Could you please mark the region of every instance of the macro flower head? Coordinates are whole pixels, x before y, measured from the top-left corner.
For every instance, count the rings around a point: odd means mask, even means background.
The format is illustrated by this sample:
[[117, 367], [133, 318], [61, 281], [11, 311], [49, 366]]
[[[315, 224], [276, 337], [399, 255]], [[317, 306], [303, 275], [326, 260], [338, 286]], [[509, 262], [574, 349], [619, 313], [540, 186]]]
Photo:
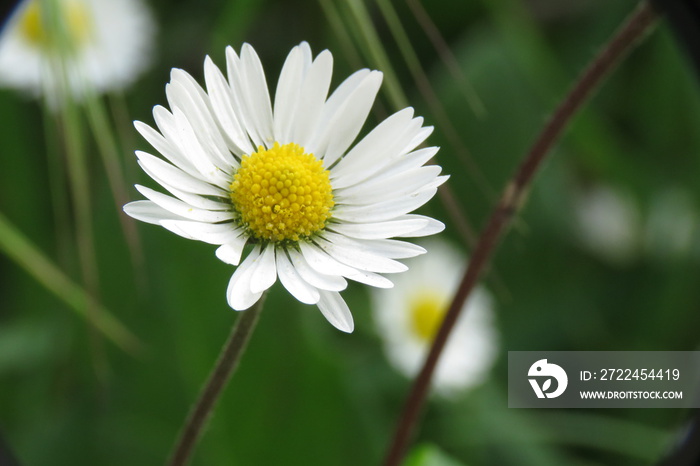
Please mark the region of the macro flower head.
[[150, 12], [141, 0], [24, 0], [19, 3], [0, 33], [0, 85], [20, 89], [35, 95], [45, 95], [51, 105], [60, 104], [68, 92], [72, 98], [81, 99], [87, 91], [99, 93], [123, 88], [132, 83], [148, 65], [154, 37], [155, 26]]
[[127, 204], [124, 211], [138, 220], [160, 225], [184, 237], [219, 245], [215, 255], [224, 262], [237, 266], [227, 289], [228, 304], [237, 311], [251, 307], [278, 280], [301, 303], [316, 304], [328, 321], [342, 331], [353, 331], [353, 317], [339, 292], [346, 288], [348, 279], [384, 289], [394, 285], [384, 275], [408, 270], [399, 260], [425, 253], [424, 248], [391, 237], [413, 237], [431, 235], [444, 230], [441, 221], [410, 213], [430, 200], [447, 177], [440, 175], [440, 166], [423, 166], [438, 152], [436, 147], [417, 149], [432, 131], [409, 107], [393, 114], [353, 145], [368, 115], [382, 81], [382, 73], [363, 69], [346, 78], [329, 96], [333, 59], [327, 50], [314, 57], [306, 42], [292, 48], [279, 75], [273, 104], [259, 57], [250, 45], [244, 44], [239, 55], [230, 46], [226, 51], [228, 80], [208, 56], [204, 63], [205, 91], [188, 73], [174, 68], [166, 92], [170, 110], [156, 105], [153, 114], [158, 130], [138, 121], [135, 127], [163, 158], [136, 151], [142, 169], [172, 195], [141, 186], [136, 188], [148, 199]]
[[[372, 294], [372, 308], [377, 331], [382, 339], [387, 359], [400, 372], [408, 377], [413, 377], [418, 373], [454, 295], [464, 271], [466, 260], [460, 252], [446, 242], [433, 240], [424, 244], [429, 254], [410, 260], [411, 270], [396, 279], [396, 286], [390, 290], [375, 290]], [[491, 295], [482, 287], [477, 287], [466, 303], [438, 363], [433, 379], [433, 387], [438, 393], [449, 396], [484, 382], [496, 358], [498, 349], [498, 333], [495, 327]]]

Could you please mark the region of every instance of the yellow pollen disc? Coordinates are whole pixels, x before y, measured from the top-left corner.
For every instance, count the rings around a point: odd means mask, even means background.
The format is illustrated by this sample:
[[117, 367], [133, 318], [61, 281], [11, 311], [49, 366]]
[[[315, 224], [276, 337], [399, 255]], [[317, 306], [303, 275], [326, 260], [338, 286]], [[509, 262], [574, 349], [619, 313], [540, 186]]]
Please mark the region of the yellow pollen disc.
[[[91, 33], [92, 25], [89, 14], [85, 6], [78, 2], [68, 1], [56, 2], [55, 8], [60, 18], [59, 26], [64, 28], [68, 37], [70, 47], [74, 47], [79, 44], [85, 43]], [[38, 47], [46, 47], [50, 46], [49, 34], [47, 34], [45, 12], [38, 0], [32, 0], [28, 4], [19, 20], [19, 29], [26, 39], [32, 44]]]
[[432, 342], [440, 326], [446, 311], [446, 304], [444, 299], [440, 294], [429, 291], [423, 291], [412, 296], [410, 307], [410, 317], [411, 329], [418, 338], [427, 342]]
[[312, 154], [305, 153], [303, 148], [293, 143], [282, 145], [275, 143], [271, 149], [265, 150], [261, 145], [257, 152], [242, 157], [241, 166], [234, 176], [230, 195], [234, 205], [241, 217], [241, 222], [256, 238], [268, 241], [277, 242], [288, 240], [295, 241], [308, 237], [323, 229], [331, 214], [334, 202], [329, 176], [329, 171], [324, 169], [321, 161]]

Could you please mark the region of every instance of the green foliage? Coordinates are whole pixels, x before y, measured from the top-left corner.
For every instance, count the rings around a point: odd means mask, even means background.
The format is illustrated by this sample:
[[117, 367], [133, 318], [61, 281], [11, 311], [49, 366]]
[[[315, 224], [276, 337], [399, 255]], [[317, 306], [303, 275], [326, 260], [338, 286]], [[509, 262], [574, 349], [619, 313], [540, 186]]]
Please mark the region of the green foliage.
[[[666, 410], [612, 410], [588, 412], [507, 409], [506, 355], [508, 350], [694, 350], [698, 348], [700, 252], [700, 91], [695, 74], [664, 24], [625, 61], [573, 123], [536, 180], [526, 206], [496, 256], [485, 283], [495, 296], [501, 342], [500, 357], [487, 383], [454, 399], [431, 398], [407, 466], [654, 464], [675, 439], [689, 413]], [[422, 1], [468, 81], [460, 81], [448, 70], [405, 2], [391, 2], [413, 49], [397, 43], [380, 5], [370, 1], [332, 2], [302, 0], [152, 2], [160, 23], [158, 53], [151, 71], [124, 94], [128, 114], [111, 114], [128, 182], [154, 186], [136, 166], [133, 149], [152, 150], [128, 124], [132, 118], [152, 123], [151, 107], [166, 102], [164, 88], [171, 67], [184, 68], [201, 82], [204, 54], [224, 65], [224, 46], [251, 42], [261, 54], [271, 87], [290, 47], [308, 39], [315, 53], [327, 47], [334, 52], [334, 86], [357, 67], [376, 67], [385, 58], [396, 72], [391, 93], [384, 86], [374, 120], [384, 118], [404, 96], [436, 129], [429, 143], [442, 146], [436, 160], [448, 174], [466, 219], [477, 232], [547, 116], [594, 53], [633, 7], [635, 2]], [[185, 240], [153, 225], [138, 225], [144, 263], [133, 265], [95, 140], [85, 140], [101, 301], [147, 348], [134, 357], [105, 341], [94, 343], [84, 319], [4, 254], [0, 258], [0, 434], [24, 465], [162, 465], [236, 317], [226, 303], [225, 290], [233, 268], [215, 259], [213, 246]], [[277, 283], [271, 292], [252, 342], [195, 455], [192, 465], [355, 465], [380, 463], [409, 385], [385, 361], [363, 286], [351, 286], [345, 294], [358, 326], [351, 336], [335, 331], [314, 307], [297, 303]], [[0, 95], [0, 211], [73, 282], [81, 281], [71, 226], [62, 234], [53, 205], [50, 135], [38, 103], [4, 88]], [[621, 261], [589, 248], [576, 212], [582, 195], [601, 185], [628, 195], [637, 212], [632, 251]], [[425, 211], [447, 222], [445, 235], [469, 254], [471, 247], [436, 198]], [[419, 89], [404, 58], [415, 54], [439, 103], [438, 111]], [[327, 2], [337, 9], [346, 32], [330, 25]], [[472, 88], [485, 111], [476, 110], [464, 82]], [[456, 140], [440, 123], [439, 111], [455, 129]], [[687, 240], [678, 240], [680, 225], [688, 225]], [[130, 188], [130, 200], [141, 197]]]
[[437, 447], [433, 445], [422, 445], [415, 448], [406, 461], [404, 466], [463, 466], [465, 465], [449, 457], [445, 454]]

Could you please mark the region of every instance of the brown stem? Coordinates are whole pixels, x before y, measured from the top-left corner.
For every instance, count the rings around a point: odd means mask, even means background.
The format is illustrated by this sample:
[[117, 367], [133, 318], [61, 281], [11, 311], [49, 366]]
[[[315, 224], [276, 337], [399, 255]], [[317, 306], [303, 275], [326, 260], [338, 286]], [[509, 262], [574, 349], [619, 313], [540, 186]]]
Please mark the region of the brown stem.
[[487, 265], [495, 248], [514, 215], [522, 206], [527, 189], [545, 157], [558, 139], [572, 118], [618, 61], [634, 46], [654, 22], [656, 16], [647, 2], [642, 2], [607, 44], [592, 61], [550, 118], [529, 151], [511, 180], [506, 186], [500, 199], [477, 243], [464, 276], [443, 321], [421, 370], [414, 382], [402, 412], [391, 444], [384, 462], [385, 466], [398, 466], [403, 458], [428, 391], [433, 372], [449, 335], [457, 320], [465, 302], [483, 270]]
[[229, 379], [235, 371], [257, 322], [265, 298], [265, 294], [252, 308], [241, 312], [234, 326], [214, 368], [196, 404], [190, 412], [168, 464], [172, 466], [183, 466], [187, 464], [214, 408]]

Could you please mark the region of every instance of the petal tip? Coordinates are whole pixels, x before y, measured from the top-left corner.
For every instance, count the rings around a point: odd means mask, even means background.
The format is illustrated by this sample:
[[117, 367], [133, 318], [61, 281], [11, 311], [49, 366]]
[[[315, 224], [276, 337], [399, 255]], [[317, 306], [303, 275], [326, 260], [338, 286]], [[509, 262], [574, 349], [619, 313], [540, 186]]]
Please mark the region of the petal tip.
[[352, 324], [346, 327], [335, 327], [339, 330], [343, 332], [348, 334], [353, 333], [354, 329], [354, 323], [350, 323]]

